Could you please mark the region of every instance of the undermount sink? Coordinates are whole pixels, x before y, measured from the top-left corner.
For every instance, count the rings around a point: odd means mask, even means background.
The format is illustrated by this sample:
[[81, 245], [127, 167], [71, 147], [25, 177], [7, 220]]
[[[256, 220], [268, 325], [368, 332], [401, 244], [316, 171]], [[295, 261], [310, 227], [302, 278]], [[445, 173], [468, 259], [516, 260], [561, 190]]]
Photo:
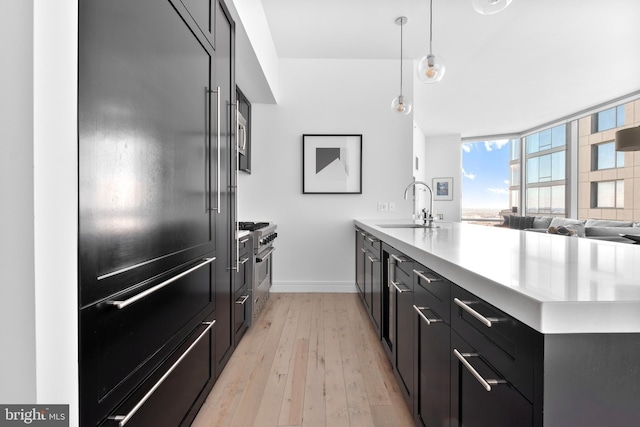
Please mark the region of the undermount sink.
[[412, 223], [405, 223], [401, 224], [377, 224], [378, 227], [385, 228], [422, 228], [426, 229], [433, 228], [439, 228], [439, 226], [438, 225], [434, 225], [430, 227], [428, 225]]

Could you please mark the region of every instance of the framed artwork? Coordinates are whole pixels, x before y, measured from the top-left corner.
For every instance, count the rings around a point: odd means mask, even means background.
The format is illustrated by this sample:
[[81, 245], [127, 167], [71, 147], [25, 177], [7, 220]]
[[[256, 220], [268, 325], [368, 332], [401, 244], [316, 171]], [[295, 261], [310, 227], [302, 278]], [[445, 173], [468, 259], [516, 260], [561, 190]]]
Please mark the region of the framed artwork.
[[453, 178], [449, 177], [445, 178], [433, 178], [432, 182], [433, 200], [453, 200]]
[[347, 134], [337, 135], [303, 134], [303, 194], [362, 194], [362, 135], [351, 135]]

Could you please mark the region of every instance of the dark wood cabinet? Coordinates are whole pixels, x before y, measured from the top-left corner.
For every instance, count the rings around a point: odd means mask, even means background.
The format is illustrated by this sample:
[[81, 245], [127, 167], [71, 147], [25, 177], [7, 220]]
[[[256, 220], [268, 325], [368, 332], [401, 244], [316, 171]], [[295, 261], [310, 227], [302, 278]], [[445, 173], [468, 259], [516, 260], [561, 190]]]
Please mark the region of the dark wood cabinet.
[[360, 294], [361, 298], [370, 317], [377, 334], [380, 336], [382, 320], [382, 296], [381, 289], [382, 285], [381, 248], [381, 242], [376, 238], [356, 228], [356, 285]]
[[417, 425], [424, 427], [449, 425], [450, 409], [450, 304], [450, 282], [418, 263], [414, 263], [413, 277], [414, 281], [414, 289], [415, 347], [415, 354], [414, 367], [415, 372], [414, 409], [414, 417]]
[[[80, 424], [84, 426], [111, 425], [113, 417], [134, 412], [128, 425], [187, 425], [215, 381], [228, 341], [233, 347], [233, 305], [235, 301], [230, 270], [231, 232], [235, 212], [230, 181], [234, 162], [232, 115], [229, 105], [234, 101], [233, 58], [234, 26], [221, 2], [195, 0], [79, 1], [78, 85], [79, 171], [79, 336]], [[218, 53], [208, 32], [215, 31]]]
[[219, 144], [220, 154], [220, 183], [220, 213], [217, 219], [219, 221], [216, 245], [226, 249], [224, 260], [220, 261], [221, 267], [216, 275], [215, 288], [215, 306], [217, 327], [216, 336], [216, 373], [220, 373], [231, 356], [235, 347], [234, 328], [235, 293], [233, 288], [232, 277], [236, 261], [235, 235], [236, 221], [236, 152], [234, 148], [235, 128], [235, 110], [233, 106], [235, 94], [234, 67], [233, 61], [234, 53], [234, 25], [223, 3], [216, 1], [216, 17], [215, 34], [216, 42], [214, 74], [214, 86], [219, 89], [217, 96], [219, 100], [219, 130], [214, 127], [214, 132], [220, 136]]
[[235, 299], [234, 314], [234, 339], [236, 347], [251, 324], [251, 318], [252, 312], [251, 308], [252, 300], [251, 296], [252, 288], [252, 279], [253, 275], [251, 258], [253, 257], [253, 239], [250, 234], [241, 238], [238, 243], [239, 247], [238, 252], [239, 261], [234, 280]]
[[413, 261], [402, 253], [383, 243], [382, 248], [382, 259], [384, 264], [381, 288], [382, 314], [382, 340], [390, 355], [395, 374], [399, 382], [406, 401], [409, 406], [413, 408], [414, 380], [414, 312], [413, 308], [414, 302], [412, 270], [413, 272]]
[[533, 426], [534, 413], [533, 406], [503, 375], [490, 365], [481, 352], [467, 343], [456, 333], [452, 331], [451, 336], [452, 359], [451, 394], [452, 426], [477, 427], [506, 427], [515, 426], [524, 427]]

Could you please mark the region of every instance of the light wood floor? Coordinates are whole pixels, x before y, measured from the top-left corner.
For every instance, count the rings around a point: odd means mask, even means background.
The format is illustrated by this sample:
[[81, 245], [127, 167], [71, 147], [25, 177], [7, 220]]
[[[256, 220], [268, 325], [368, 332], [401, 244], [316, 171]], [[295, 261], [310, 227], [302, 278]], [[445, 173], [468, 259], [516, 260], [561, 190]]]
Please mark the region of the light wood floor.
[[258, 320], [248, 331], [220, 376], [191, 427], [297, 426], [350, 427], [413, 427], [413, 423], [408, 409], [401, 395], [386, 355], [356, 294], [271, 294], [267, 306]]

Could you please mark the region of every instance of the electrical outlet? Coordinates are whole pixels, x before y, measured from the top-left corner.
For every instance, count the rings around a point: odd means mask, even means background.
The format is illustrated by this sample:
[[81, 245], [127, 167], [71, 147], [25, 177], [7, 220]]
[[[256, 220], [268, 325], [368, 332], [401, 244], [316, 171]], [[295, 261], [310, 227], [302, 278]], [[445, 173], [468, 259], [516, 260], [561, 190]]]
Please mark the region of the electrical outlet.
[[377, 210], [381, 212], [387, 212], [388, 210], [388, 204], [385, 202], [378, 202], [378, 205]]
[[389, 202], [388, 206], [389, 208], [389, 212], [395, 212], [396, 208], [396, 206], [395, 202]]

